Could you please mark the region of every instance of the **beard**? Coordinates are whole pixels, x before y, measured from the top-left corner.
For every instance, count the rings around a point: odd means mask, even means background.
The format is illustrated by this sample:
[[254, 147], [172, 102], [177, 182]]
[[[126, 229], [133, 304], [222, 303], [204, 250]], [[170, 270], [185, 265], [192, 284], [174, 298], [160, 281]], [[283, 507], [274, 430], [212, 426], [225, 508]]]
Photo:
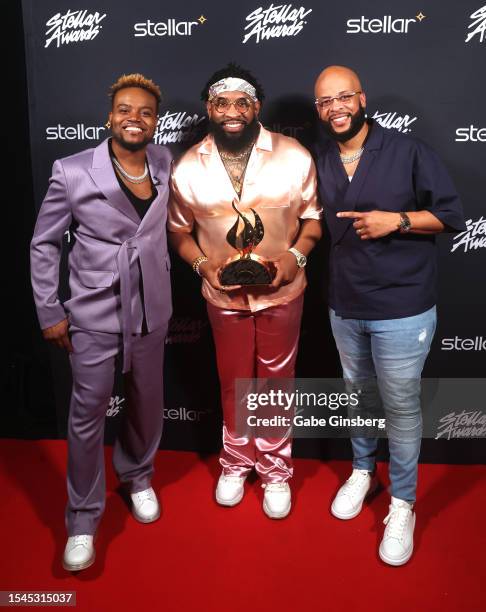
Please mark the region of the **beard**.
[[221, 124], [210, 119], [208, 130], [213, 136], [218, 147], [230, 153], [236, 153], [243, 150], [253, 142], [255, 141], [259, 133], [260, 127], [255, 117], [251, 122], [246, 124], [241, 132], [235, 133], [229, 133], [225, 132]]
[[119, 145], [123, 148], [131, 152], [136, 152], [145, 148], [152, 140], [152, 136], [144, 136], [143, 140], [138, 142], [128, 142], [123, 139], [123, 137], [118, 134], [112, 132], [112, 137], [117, 143]]
[[336, 132], [332, 126], [331, 121], [322, 121], [321, 124], [326, 135], [332, 139], [342, 143], [346, 142], [357, 135], [366, 121], [366, 115], [364, 107], [361, 104], [357, 112], [353, 114], [349, 113], [351, 117], [351, 123], [349, 128], [344, 132]]

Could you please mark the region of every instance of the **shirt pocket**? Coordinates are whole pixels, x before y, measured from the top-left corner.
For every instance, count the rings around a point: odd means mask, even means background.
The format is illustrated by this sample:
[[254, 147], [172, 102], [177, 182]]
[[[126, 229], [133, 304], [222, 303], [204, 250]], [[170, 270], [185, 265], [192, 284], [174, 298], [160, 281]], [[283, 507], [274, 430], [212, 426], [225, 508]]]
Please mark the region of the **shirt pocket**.
[[115, 274], [111, 271], [104, 271], [82, 270], [78, 270], [79, 278], [81, 282], [85, 287], [90, 288], [99, 288], [108, 287], [112, 286]]

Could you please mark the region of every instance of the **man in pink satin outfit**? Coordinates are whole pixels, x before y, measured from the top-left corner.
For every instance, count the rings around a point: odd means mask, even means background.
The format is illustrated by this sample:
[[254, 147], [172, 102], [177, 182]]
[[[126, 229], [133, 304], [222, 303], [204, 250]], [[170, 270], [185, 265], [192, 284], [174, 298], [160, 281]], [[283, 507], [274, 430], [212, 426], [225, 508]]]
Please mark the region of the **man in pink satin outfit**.
[[[210, 78], [202, 93], [209, 118], [209, 134], [199, 143], [189, 149], [174, 167], [168, 217], [169, 240], [173, 248], [202, 278], [202, 293], [207, 302], [208, 313], [215, 342], [223, 408], [223, 446], [220, 456], [222, 471], [216, 490], [216, 501], [223, 506], [235, 506], [244, 496], [244, 480], [254, 466], [262, 480], [264, 489], [263, 510], [271, 518], [285, 518], [291, 509], [291, 495], [288, 481], [293, 476], [290, 435], [241, 435], [235, 425], [235, 378], [294, 378], [306, 276], [304, 270], [307, 256], [321, 236], [321, 209], [317, 201], [315, 168], [310, 155], [296, 140], [267, 130], [257, 121], [264, 95], [260, 84], [249, 72], [234, 64], [229, 64]], [[222, 286], [220, 276], [222, 266], [237, 253], [227, 240], [227, 233], [234, 224], [236, 216], [233, 203], [247, 220], [255, 222], [250, 208], [257, 212], [264, 226], [264, 237], [254, 249], [254, 254], [274, 262], [276, 274], [270, 286]]]

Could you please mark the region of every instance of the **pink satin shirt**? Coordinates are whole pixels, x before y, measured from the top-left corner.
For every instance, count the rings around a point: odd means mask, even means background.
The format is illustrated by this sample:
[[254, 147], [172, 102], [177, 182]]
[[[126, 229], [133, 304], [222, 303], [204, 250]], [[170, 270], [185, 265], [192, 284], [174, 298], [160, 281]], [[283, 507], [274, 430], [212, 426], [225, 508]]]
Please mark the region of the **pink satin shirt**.
[[[264, 238], [253, 252], [267, 260], [279, 256], [294, 244], [299, 232], [299, 219], [320, 219], [322, 210], [317, 200], [316, 171], [310, 153], [294, 139], [267, 130], [262, 126], [249, 160], [244, 179], [242, 194], [239, 200], [219, 154], [211, 134], [186, 152], [174, 167], [172, 175], [172, 186], [168, 209], [168, 231], [191, 233], [195, 229], [196, 239], [202, 252], [211, 260], [222, 265], [238, 253], [226, 241], [227, 232], [234, 224], [237, 217], [232, 205], [234, 199], [239, 209], [249, 220], [254, 218], [249, 208], [254, 209], [261, 218], [264, 226]], [[266, 287], [251, 287], [220, 293], [203, 278], [202, 293], [205, 299], [216, 306], [224, 309], [257, 311], [274, 305], [288, 303], [302, 293], [306, 285], [305, 271], [300, 268], [293, 282], [277, 289]]]

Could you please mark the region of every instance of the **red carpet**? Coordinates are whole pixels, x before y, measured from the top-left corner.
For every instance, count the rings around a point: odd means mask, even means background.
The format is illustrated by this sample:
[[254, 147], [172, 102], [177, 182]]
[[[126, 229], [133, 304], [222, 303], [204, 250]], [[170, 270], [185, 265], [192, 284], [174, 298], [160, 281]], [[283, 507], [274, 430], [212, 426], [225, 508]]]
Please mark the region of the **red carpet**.
[[[66, 442], [0, 440], [1, 541], [0, 590], [76, 590], [78, 610], [92, 612], [111, 610], [195, 612], [290, 611], [369, 612], [485, 610], [486, 546], [485, 512], [486, 508], [485, 466], [421, 465], [414, 553], [411, 562], [397, 569], [383, 565], [377, 554], [389, 497], [383, 488], [353, 521], [336, 521], [329, 513], [330, 500], [349, 470], [349, 463], [296, 460], [293, 484], [293, 511], [285, 521], [271, 521], [261, 511], [262, 489], [254, 478], [247, 485], [245, 499], [233, 509], [218, 507], [211, 496], [219, 471], [217, 457], [201, 458], [196, 453], [159, 451], [153, 488], [162, 495], [163, 511], [160, 521], [146, 526], [133, 521], [122, 498], [115, 491], [117, 484], [110, 463], [111, 449], [106, 449], [108, 494], [106, 509], [96, 544], [97, 558], [94, 566], [74, 576], [62, 570], [60, 561], [65, 542], [64, 522]], [[387, 465], [379, 464], [380, 481], [387, 486]]]

